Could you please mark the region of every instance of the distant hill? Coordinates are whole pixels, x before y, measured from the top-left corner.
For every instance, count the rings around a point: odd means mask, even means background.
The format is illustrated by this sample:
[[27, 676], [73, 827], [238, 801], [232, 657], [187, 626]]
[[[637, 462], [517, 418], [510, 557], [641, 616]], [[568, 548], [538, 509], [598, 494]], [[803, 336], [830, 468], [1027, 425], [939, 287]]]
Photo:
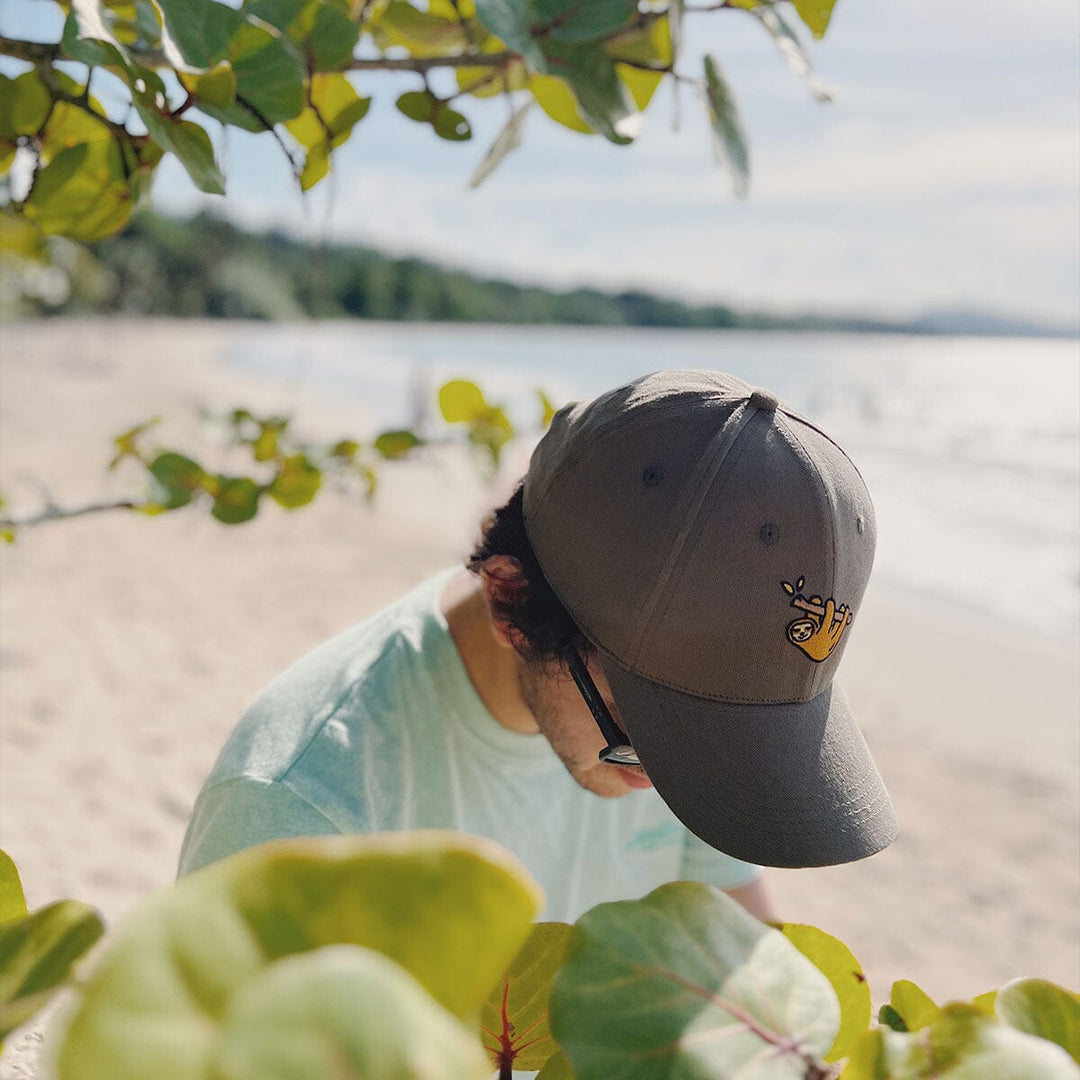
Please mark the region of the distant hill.
[[1054, 334], [1055, 330], [973, 313], [938, 313], [910, 322], [891, 322], [863, 316], [780, 316], [736, 309], [725, 305], [692, 305], [639, 290], [610, 293], [588, 288], [561, 291], [481, 277], [418, 258], [395, 258], [362, 246], [332, 244], [314, 247], [280, 232], [251, 233], [207, 212], [186, 220], [144, 212], [121, 234], [93, 245], [90, 256], [74, 259], [69, 270], [71, 294], [57, 305], [38, 304], [42, 314], [116, 314], [239, 319], [360, 318], [400, 321], [435, 321], [697, 328], [929, 333]]

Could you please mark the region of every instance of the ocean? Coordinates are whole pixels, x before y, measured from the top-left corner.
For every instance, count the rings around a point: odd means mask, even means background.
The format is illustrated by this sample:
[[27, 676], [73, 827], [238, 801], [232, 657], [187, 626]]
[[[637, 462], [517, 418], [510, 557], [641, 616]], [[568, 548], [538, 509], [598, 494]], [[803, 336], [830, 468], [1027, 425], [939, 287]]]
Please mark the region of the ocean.
[[426, 422], [437, 386], [449, 378], [472, 378], [524, 429], [535, 428], [539, 417], [538, 386], [557, 404], [594, 395], [642, 374], [659, 369], [708, 368], [723, 370], [776, 393], [782, 402], [820, 423], [850, 453], [870, 487], [878, 517], [879, 541], [874, 580], [911, 595], [943, 601], [1032, 637], [1073, 649], [1080, 641], [1080, 341], [1063, 340], [724, 331], [351, 323], [258, 324], [242, 335], [231, 334], [224, 355], [230, 365], [352, 398], [379, 416], [382, 428]]

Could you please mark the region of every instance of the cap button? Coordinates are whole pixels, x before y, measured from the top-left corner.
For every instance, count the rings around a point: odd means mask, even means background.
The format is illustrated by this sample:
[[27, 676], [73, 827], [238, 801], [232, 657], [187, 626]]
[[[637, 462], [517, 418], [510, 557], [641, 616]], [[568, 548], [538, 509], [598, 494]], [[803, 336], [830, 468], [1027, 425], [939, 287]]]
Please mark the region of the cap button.
[[749, 399], [749, 404], [758, 409], [768, 411], [775, 411], [779, 404], [778, 400], [775, 396], [764, 390], [760, 389], [755, 389], [752, 393]]

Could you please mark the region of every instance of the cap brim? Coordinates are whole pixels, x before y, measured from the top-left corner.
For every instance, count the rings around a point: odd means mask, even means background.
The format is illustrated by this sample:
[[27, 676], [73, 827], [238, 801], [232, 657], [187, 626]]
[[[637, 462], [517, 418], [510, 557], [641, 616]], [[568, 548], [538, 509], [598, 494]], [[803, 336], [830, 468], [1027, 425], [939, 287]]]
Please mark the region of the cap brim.
[[625, 730], [657, 792], [688, 829], [710, 845], [744, 861], [778, 867], [807, 867], [839, 864], [865, 858], [888, 846], [897, 835], [897, 821], [889, 796], [842, 693], [834, 684], [807, 703], [735, 704], [697, 697], [659, 684], [629, 671], [600, 649], [597, 655], [609, 682]]

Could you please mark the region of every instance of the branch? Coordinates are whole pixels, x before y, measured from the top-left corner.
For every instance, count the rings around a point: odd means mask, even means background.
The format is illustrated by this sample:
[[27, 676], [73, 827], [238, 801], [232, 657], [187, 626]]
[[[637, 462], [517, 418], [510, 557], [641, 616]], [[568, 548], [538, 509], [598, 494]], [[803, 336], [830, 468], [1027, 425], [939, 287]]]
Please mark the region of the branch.
[[36, 64], [43, 63], [50, 63], [64, 58], [59, 43], [40, 43], [5, 37], [0, 34], [0, 54]]
[[9, 518], [0, 518], [0, 529], [17, 529], [36, 525], [55, 520], [67, 519], [104, 511], [119, 509], [133, 509], [140, 505], [129, 499], [120, 499], [64, 508], [49, 504], [40, 512]]
[[486, 67], [498, 69], [506, 66], [519, 57], [518, 53], [508, 50], [496, 53], [451, 55], [442, 57], [416, 58], [352, 58], [342, 70], [388, 70], [409, 71], [424, 73], [437, 68]]

